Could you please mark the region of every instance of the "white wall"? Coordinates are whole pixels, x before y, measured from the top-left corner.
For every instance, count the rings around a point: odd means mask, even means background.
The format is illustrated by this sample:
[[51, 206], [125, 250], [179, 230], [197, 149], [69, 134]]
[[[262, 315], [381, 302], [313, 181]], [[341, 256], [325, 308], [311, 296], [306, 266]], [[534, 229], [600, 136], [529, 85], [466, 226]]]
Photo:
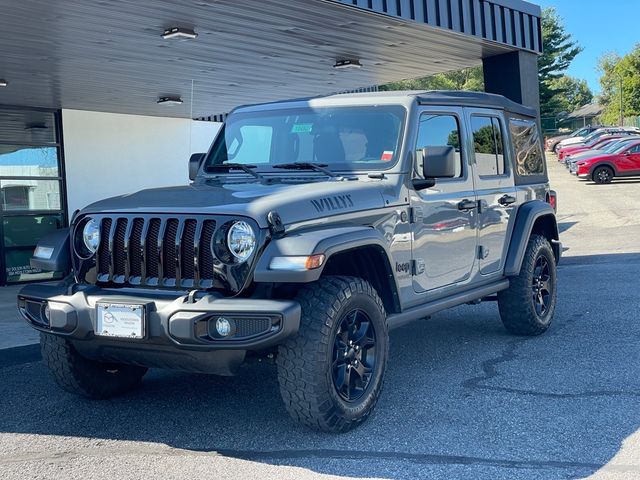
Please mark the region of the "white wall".
[[181, 119], [70, 110], [62, 110], [62, 116], [69, 215], [76, 210], [102, 198], [134, 192], [145, 188], [188, 184], [188, 158], [193, 153], [206, 151], [219, 128], [220, 123], [191, 121], [187, 119]]

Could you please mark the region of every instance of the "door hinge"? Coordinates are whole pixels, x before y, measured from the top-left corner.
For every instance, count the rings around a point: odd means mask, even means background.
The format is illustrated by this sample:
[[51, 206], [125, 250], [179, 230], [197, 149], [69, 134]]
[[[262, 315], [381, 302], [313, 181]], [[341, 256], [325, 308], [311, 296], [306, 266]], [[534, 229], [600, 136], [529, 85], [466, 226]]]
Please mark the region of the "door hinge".
[[412, 275], [415, 276], [420, 275], [424, 273], [426, 268], [424, 260], [420, 259], [415, 259], [413, 260], [412, 261]]
[[410, 207], [409, 211], [410, 223], [414, 224], [417, 223], [422, 223], [424, 218], [422, 208], [420, 207]]

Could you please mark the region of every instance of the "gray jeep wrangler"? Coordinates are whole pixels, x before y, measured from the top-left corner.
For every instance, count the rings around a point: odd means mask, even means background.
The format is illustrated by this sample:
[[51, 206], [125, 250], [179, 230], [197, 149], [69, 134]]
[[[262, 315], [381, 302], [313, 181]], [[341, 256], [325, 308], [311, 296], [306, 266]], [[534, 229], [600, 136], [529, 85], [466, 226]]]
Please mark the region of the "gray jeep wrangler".
[[330, 432], [348, 431], [368, 418], [380, 394], [389, 350], [389, 330], [456, 305], [497, 300], [504, 327], [516, 335], [539, 335], [549, 327], [556, 307], [556, 269], [561, 249], [536, 112], [497, 95], [463, 92], [397, 92], [339, 95], [241, 107], [232, 112], [207, 153], [192, 156], [189, 166], [191, 185], [150, 190], [97, 202], [74, 214], [70, 228], [41, 240], [34, 254], [32, 265], [45, 270], [73, 272], [59, 285], [26, 285], [18, 295], [18, 308], [26, 320], [41, 333], [42, 355], [57, 383], [66, 390], [92, 398], [107, 398], [137, 386], [150, 366], [232, 376], [248, 358], [275, 358], [282, 399], [293, 419], [309, 427]]

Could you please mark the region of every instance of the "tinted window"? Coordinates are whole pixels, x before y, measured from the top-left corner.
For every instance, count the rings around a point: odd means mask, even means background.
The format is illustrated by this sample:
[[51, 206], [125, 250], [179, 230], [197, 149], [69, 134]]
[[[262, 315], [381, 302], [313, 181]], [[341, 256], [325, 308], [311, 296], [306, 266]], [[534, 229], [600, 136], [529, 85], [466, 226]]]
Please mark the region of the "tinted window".
[[512, 119], [510, 121], [510, 131], [514, 148], [516, 172], [519, 176], [527, 176], [540, 175], [544, 174], [544, 159], [540, 144], [540, 139], [537, 125], [534, 121], [521, 119]]
[[462, 177], [462, 159], [460, 145], [460, 131], [458, 121], [456, 117], [451, 115], [445, 115], [423, 114], [420, 119], [420, 122], [416, 147], [416, 165], [417, 171], [421, 173], [423, 170], [423, 149], [433, 147], [442, 147], [449, 146], [454, 147], [456, 159], [456, 177]]
[[490, 176], [503, 175], [505, 171], [504, 149], [503, 144], [503, 138], [499, 120], [494, 117], [472, 116], [471, 120], [472, 124], [476, 165], [477, 172], [479, 176]]

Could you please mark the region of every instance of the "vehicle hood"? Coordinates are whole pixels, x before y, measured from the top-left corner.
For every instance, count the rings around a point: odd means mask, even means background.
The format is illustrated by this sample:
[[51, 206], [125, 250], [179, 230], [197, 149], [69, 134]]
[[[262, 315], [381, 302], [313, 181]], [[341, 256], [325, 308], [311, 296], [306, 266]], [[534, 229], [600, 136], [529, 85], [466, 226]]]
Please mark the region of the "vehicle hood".
[[584, 137], [572, 137], [563, 140], [560, 142], [560, 146], [563, 147], [578, 144], [583, 142]]
[[388, 181], [384, 180], [364, 179], [343, 181], [332, 179], [331, 180], [292, 184], [280, 183], [266, 185], [258, 183], [203, 183], [172, 187], [149, 189], [126, 195], [109, 198], [92, 204], [82, 210], [81, 214], [100, 213], [107, 212], [111, 213], [190, 214], [214, 214], [252, 217], [262, 227], [268, 227], [266, 216], [271, 211], [277, 211], [285, 225], [297, 222], [346, 213], [383, 207], [385, 203], [382, 193]]
[[570, 161], [577, 161], [589, 159], [592, 157], [600, 156], [604, 155], [602, 151], [594, 149], [587, 150], [581, 151], [570, 155]]
[[580, 159], [575, 163], [580, 162], [595, 162], [605, 160], [614, 160], [618, 158], [620, 156], [617, 154], [597, 154], [599, 155], [594, 155], [589, 157]]

